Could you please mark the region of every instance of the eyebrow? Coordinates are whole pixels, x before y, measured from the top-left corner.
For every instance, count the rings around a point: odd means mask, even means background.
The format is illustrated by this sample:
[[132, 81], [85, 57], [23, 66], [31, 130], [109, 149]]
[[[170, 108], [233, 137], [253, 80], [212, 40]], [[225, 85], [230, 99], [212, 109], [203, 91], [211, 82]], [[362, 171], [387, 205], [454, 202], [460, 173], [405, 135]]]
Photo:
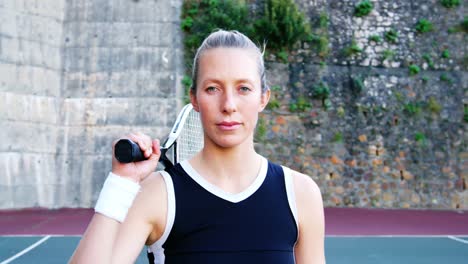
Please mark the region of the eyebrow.
[[[202, 85], [206, 85], [204, 84], [212, 82], [217, 83], [223, 83], [223, 81], [215, 78], [206, 78], [202, 83]], [[242, 83], [247, 83], [252, 84], [256, 83], [252, 80], [247, 78], [245, 78], [236, 80], [235, 81], [236, 84]]]

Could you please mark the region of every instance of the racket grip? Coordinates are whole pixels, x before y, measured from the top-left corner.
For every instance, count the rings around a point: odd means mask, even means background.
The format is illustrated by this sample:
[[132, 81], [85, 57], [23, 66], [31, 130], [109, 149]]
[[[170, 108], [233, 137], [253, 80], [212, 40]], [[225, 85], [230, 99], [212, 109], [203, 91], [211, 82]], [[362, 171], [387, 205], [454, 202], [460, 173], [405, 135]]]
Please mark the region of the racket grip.
[[117, 160], [122, 163], [127, 163], [136, 162], [140, 161], [145, 160], [143, 153], [137, 143], [133, 142], [132, 140], [126, 139], [120, 139], [116, 144], [114, 147], [114, 154]]

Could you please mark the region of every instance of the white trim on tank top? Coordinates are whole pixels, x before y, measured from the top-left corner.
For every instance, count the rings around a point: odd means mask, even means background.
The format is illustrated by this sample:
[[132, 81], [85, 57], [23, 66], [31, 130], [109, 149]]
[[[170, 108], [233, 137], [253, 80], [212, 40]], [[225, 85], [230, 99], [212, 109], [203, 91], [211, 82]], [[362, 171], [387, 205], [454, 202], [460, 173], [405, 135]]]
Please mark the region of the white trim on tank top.
[[238, 203], [248, 198], [252, 195], [258, 190], [265, 180], [268, 168], [268, 162], [266, 158], [262, 157], [261, 162], [261, 167], [257, 176], [253, 182], [244, 190], [238, 193], [230, 193], [213, 184], [208, 181], [197, 172], [190, 164], [187, 160], [181, 162], [181, 165], [188, 175], [196, 182], [207, 191], [216, 196], [220, 198], [228, 201], [234, 203]]
[[162, 246], [166, 241], [172, 229], [175, 219], [175, 195], [174, 188], [171, 176], [165, 171], [159, 171], [164, 179], [166, 185], [167, 195], [167, 215], [165, 229], [162, 235], [156, 242], [151, 245], [147, 247], [147, 251], [153, 253], [154, 257], [154, 264], [163, 264], [165, 259], [164, 250]]
[[286, 191], [287, 193], [288, 202], [296, 224], [297, 229], [299, 235], [299, 228], [298, 217], [296, 200], [294, 188], [294, 184], [292, 175], [291, 171], [288, 167], [282, 166], [284, 174]]
[[[235, 203], [236, 199], [239, 202], [248, 198], [260, 187], [266, 177], [268, 166], [268, 161], [264, 158], [262, 158], [262, 163], [260, 171], [255, 180], [247, 189], [237, 194], [230, 194], [213, 185], [201, 177], [191, 166], [186, 160], [181, 163], [181, 164], [185, 171], [199, 184], [208, 191], [221, 198]], [[147, 247], [148, 252], [153, 252], [155, 259], [153, 264], [163, 264], [165, 259], [163, 245], [166, 241], [173, 226], [175, 219], [175, 195], [173, 183], [170, 175], [164, 171], [159, 171], [165, 181], [168, 198], [166, 223], [164, 232], [160, 239], [151, 245]], [[285, 184], [288, 202], [298, 230], [299, 229], [296, 200], [294, 189], [294, 185], [290, 169], [286, 167], [282, 166], [284, 174]], [[198, 176], [206, 182], [207, 186], [212, 186], [207, 188], [192, 177], [194, 175]], [[220, 193], [214, 193], [208, 189], [213, 187], [223, 192]], [[185, 168], [183, 163], [189, 164]]]

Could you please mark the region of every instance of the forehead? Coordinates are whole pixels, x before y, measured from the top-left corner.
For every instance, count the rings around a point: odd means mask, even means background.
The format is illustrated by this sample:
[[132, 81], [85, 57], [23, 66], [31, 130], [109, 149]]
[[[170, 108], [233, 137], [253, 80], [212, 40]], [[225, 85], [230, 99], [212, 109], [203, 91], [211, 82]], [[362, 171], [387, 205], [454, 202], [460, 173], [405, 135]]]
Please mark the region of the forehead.
[[259, 79], [258, 60], [258, 56], [255, 51], [249, 49], [233, 48], [215, 48], [204, 51], [199, 58], [199, 77], [206, 77], [208, 74], [210, 78], [223, 77], [229, 76], [234, 77], [254, 79]]

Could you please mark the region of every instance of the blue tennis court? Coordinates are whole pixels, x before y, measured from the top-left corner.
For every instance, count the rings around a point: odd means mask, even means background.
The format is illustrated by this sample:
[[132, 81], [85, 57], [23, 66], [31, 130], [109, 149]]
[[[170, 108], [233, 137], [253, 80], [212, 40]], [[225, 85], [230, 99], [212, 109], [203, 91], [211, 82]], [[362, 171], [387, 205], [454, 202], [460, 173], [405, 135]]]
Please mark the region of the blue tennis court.
[[[327, 236], [325, 243], [327, 263], [335, 264], [350, 263], [417, 263], [432, 264], [441, 263], [466, 264], [468, 259], [468, 236]], [[0, 236], [0, 264], [12, 263], [16, 264], [45, 263], [66, 263], [80, 240], [80, 236]], [[143, 250], [136, 263], [147, 263], [145, 252]]]
[[[325, 246], [326, 259], [328, 264], [356, 263], [400, 263], [449, 264], [468, 263], [468, 211], [412, 210], [394, 210], [355, 208], [325, 208], [326, 233]], [[15, 263], [66, 263], [74, 251], [94, 212], [92, 209], [61, 209], [57, 210], [35, 209], [0, 211], [0, 264]], [[148, 263], [144, 249], [135, 263]]]

